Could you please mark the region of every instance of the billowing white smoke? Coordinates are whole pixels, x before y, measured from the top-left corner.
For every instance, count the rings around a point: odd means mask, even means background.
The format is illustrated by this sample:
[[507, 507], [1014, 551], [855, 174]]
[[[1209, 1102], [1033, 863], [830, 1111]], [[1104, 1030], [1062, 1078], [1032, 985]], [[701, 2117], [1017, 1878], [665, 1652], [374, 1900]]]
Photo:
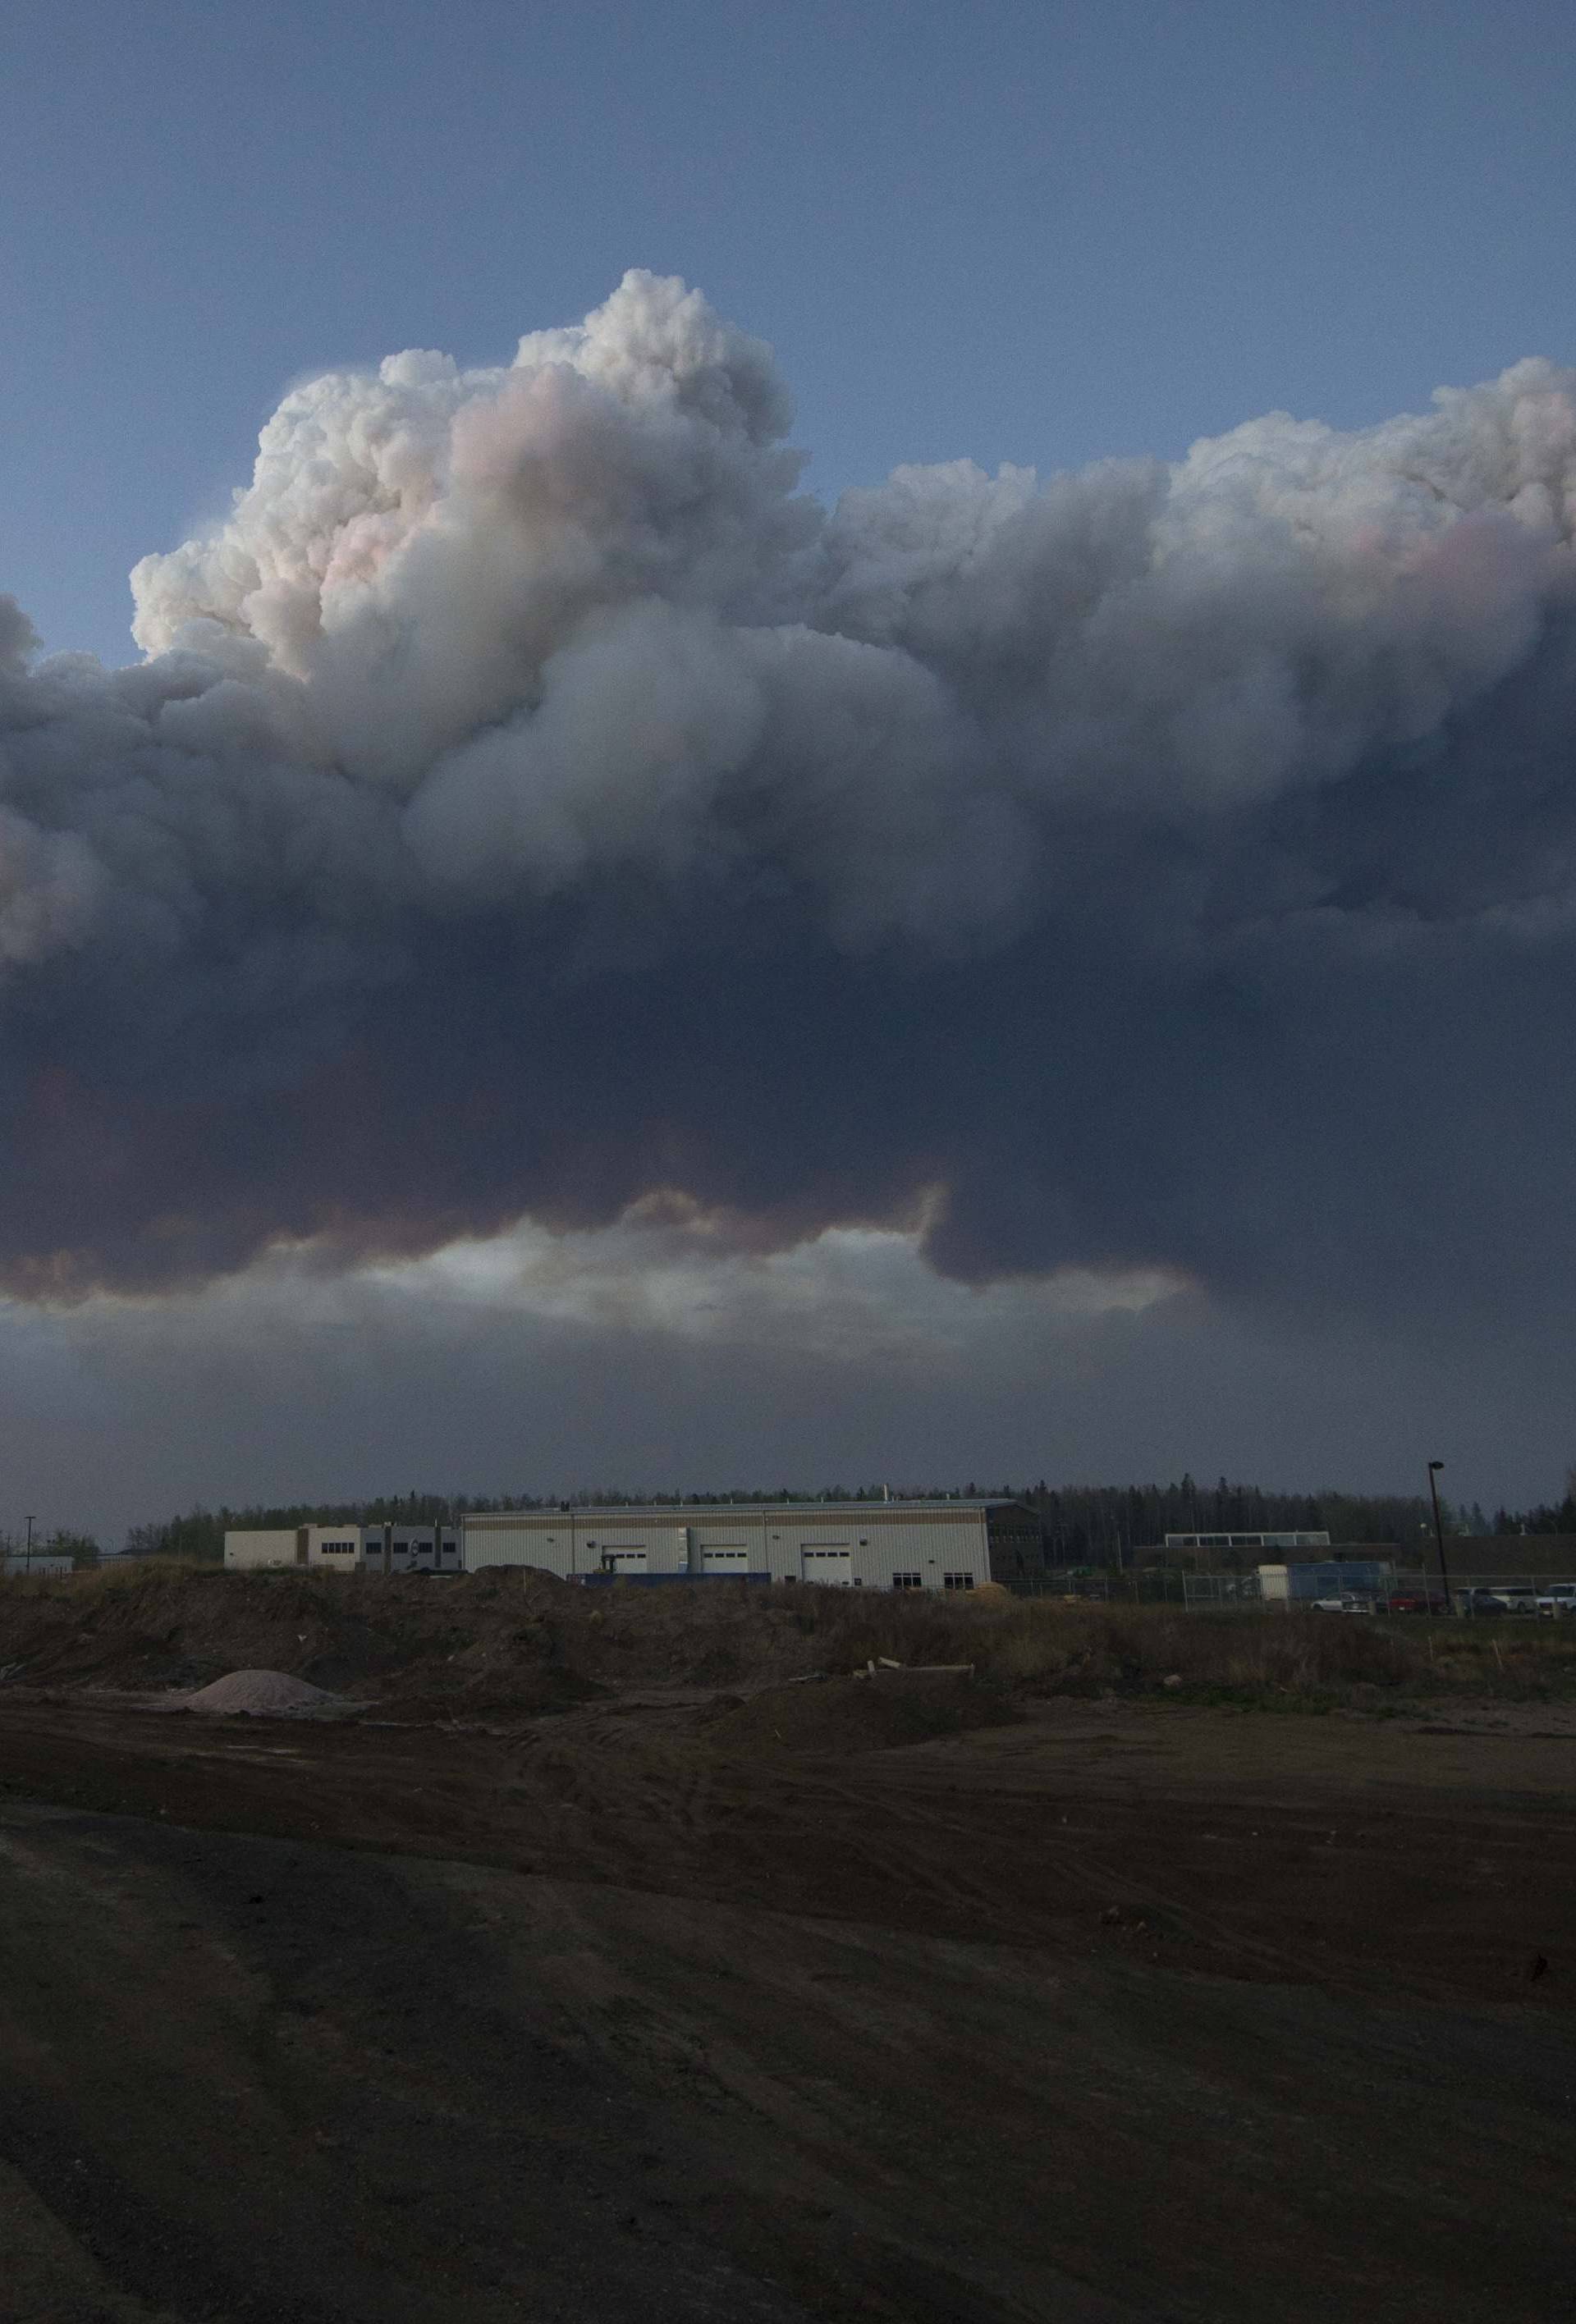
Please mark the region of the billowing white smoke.
[[284, 751], [405, 802], [413, 879], [529, 896], [574, 882], [606, 861], [630, 860], [666, 876], [730, 871], [739, 848], [761, 853], [820, 893], [843, 939], [960, 922], [995, 933], [1059, 808], [1182, 816], [1342, 778], [1371, 754], [1422, 745], [1526, 657], [1552, 595], [1570, 593], [1576, 434], [1574, 380], [1542, 362], [1357, 438], [1274, 415], [1199, 447], [1175, 469], [1128, 462], [1038, 484], [1031, 472], [900, 469], [883, 488], [848, 493], [830, 521], [794, 492], [799, 462], [778, 447], [792, 409], [764, 345], [719, 323], [696, 292], [635, 272], [581, 328], [528, 336], [510, 369], [463, 374], [437, 355], [395, 356], [375, 377], [333, 374], [293, 392], [265, 429], [254, 482], [218, 535], [143, 561], [134, 576], [140, 645], [209, 658], [252, 692], [250, 743], [272, 729]]
[[[1094, 929], [1126, 883], [1154, 881], [1154, 913], [1122, 907], [1124, 925], [1163, 919], [1176, 954], [1268, 918], [1290, 933], [1337, 913], [1377, 926], [1563, 921], [1573, 878], [1565, 833], [1521, 827], [1565, 772], [1576, 510], [1576, 375], [1532, 360], [1419, 416], [1351, 436], [1276, 414], [1198, 446], [1181, 464], [1116, 463], [1040, 483], [1030, 471], [908, 467], [827, 512], [799, 493], [789, 399], [765, 346], [721, 322], [695, 291], [637, 271], [580, 327], [529, 335], [510, 367], [470, 373], [423, 352], [296, 389], [266, 426], [253, 481], [217, 533], [141, 562], [133, 577], [142, 666], [113, 674], [70, 657], [32, 667], [21, 616], [0, 622], [0, 960], [20, 1027], [14, 1102], [24, 1108], [45, 1056], [71, 1057], [79, 1093], [102, 1071], [83, 1019], [147, 1051], [159, 1077], [190, 1038], [190, 1080], [282, 1086], [357, 1031], [369, 995], [446, 973], [457, 1018], [481, 1007], [488, 970], [441, 962], [455, 927], [492, 926], [511, 951], [523, 1071], [578, 928], [639, 918], [644, 961], [724, 918], [779, 954], [960, 963], [1011, 951], [1069, 914]], [[1487, 847], [1456, 876], [1401, 877], [1384, 834], [1395, 788], [1465, 751]], [[1497, 809], [1482, 736], [1503, 710], [1524, 770]], [[557, 958], [520, 968], [552, 911]], [[60, 1228], [18, 1230], [32, 1257]]]

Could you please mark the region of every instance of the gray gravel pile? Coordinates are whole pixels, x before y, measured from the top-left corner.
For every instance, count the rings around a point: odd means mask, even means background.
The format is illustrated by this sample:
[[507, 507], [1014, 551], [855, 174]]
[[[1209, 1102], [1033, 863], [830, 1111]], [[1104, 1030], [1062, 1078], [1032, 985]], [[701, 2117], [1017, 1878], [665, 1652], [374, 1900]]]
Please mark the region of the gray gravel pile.
[[231, 1673], [202, 1688], [181, 1696], [181, 1707], [206, 1714], [300, 1718], [337, 1716], [359, 1711], [365, 1706], [286, 1674], [270, 1670], [252, 1669]]

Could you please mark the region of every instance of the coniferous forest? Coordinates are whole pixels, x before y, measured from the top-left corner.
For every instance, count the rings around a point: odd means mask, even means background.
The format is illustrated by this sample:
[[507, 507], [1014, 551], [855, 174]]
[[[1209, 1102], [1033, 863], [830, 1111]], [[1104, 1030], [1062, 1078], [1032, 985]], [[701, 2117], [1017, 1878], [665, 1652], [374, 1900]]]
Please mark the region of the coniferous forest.
[[[1276, 1490], [1221, 1479], [1210, 1486], [1185, 1475], [1177, 1482], [1135, 1485], [1059, 1485], [968, 1481], [923, 1486], [833, 1485], [817, 1491], [757, 1486], [707, 1494], [598, 1487], [567, 1497], [576, 1506], [641, 1504], [702, 1508], [729, 1501], [903, 1499], [958, 1494], [1022, 1498], [1041, 1515], [1052, 1563], [1116, 1566], [1163, 1542], [1167, 1533], [1324, 1530], [1334, 1543], [1372, 1543], [1413, 1547], [1432, 1526], [1427, 1497]], [[285, 1527], [313, 1522], [454, 1522], [466, 1508], [533, 1508], [560, 1505], [558, 1495], [413, 1492], [353, 1500], [204, 1508], [132, 1526], [124, 1544], [127, 1554], [218, 1560], [226, 1529]], [[1576, 1534], [1576, 1479], [1571, 1477], [1563, 1500], [1518, 1510], [1442, 1503], [1443, 1524], [1454, 1535]], [[1220, 1553], [1211, 1563], [1254, 1562], [1252, 1553]]]

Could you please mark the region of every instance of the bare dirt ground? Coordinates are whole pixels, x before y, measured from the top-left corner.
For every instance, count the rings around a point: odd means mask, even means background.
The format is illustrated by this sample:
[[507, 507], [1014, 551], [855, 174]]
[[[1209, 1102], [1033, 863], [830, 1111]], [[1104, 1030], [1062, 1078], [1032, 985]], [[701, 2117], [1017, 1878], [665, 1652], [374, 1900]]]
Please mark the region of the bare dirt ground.
[[1112, 1700], [985, 1701], [950, 1680], [926, 1707], [905, 1679], [721, 1692], [691, 1683], [558, 1685], [569, 1707], [512, 1718], [421, 1698], [338, 1725], [208, 1720], [81, 1692], [0, 1688], [0, 2286], [5, 2324], [448, 2324], [887, 2319], [889, 2324], [1045, 2324], [1045, 2319], [1546, 2319], [1576, 2313], [1570, 2229], [1576, 2163], [1576, 1722], [1562, 1705], [1413, 1704], [1402, 1717], [1309, 1717]]

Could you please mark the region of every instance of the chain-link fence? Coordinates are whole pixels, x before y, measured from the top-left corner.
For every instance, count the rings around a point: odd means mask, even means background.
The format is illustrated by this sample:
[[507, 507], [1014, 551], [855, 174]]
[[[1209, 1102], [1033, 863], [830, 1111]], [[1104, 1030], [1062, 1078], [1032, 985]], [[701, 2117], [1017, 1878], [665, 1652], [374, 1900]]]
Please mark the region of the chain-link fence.
[[1576, 1578], [1451, 1572], [1447, 1582], [1436, 1572], [1369, 1564], [1360, 1566], [1274, 1569], [1266, 1578], [1255, 1572], [1200, 1572], [1160, 1567], [1051, 1572], [1017, 1585], [1014, 1594], [1081, 1601], [1165, 1604], [1183, 1610], [1285, 1612], [1415, 1618], [1556, 1621], [1576, 1618]]

